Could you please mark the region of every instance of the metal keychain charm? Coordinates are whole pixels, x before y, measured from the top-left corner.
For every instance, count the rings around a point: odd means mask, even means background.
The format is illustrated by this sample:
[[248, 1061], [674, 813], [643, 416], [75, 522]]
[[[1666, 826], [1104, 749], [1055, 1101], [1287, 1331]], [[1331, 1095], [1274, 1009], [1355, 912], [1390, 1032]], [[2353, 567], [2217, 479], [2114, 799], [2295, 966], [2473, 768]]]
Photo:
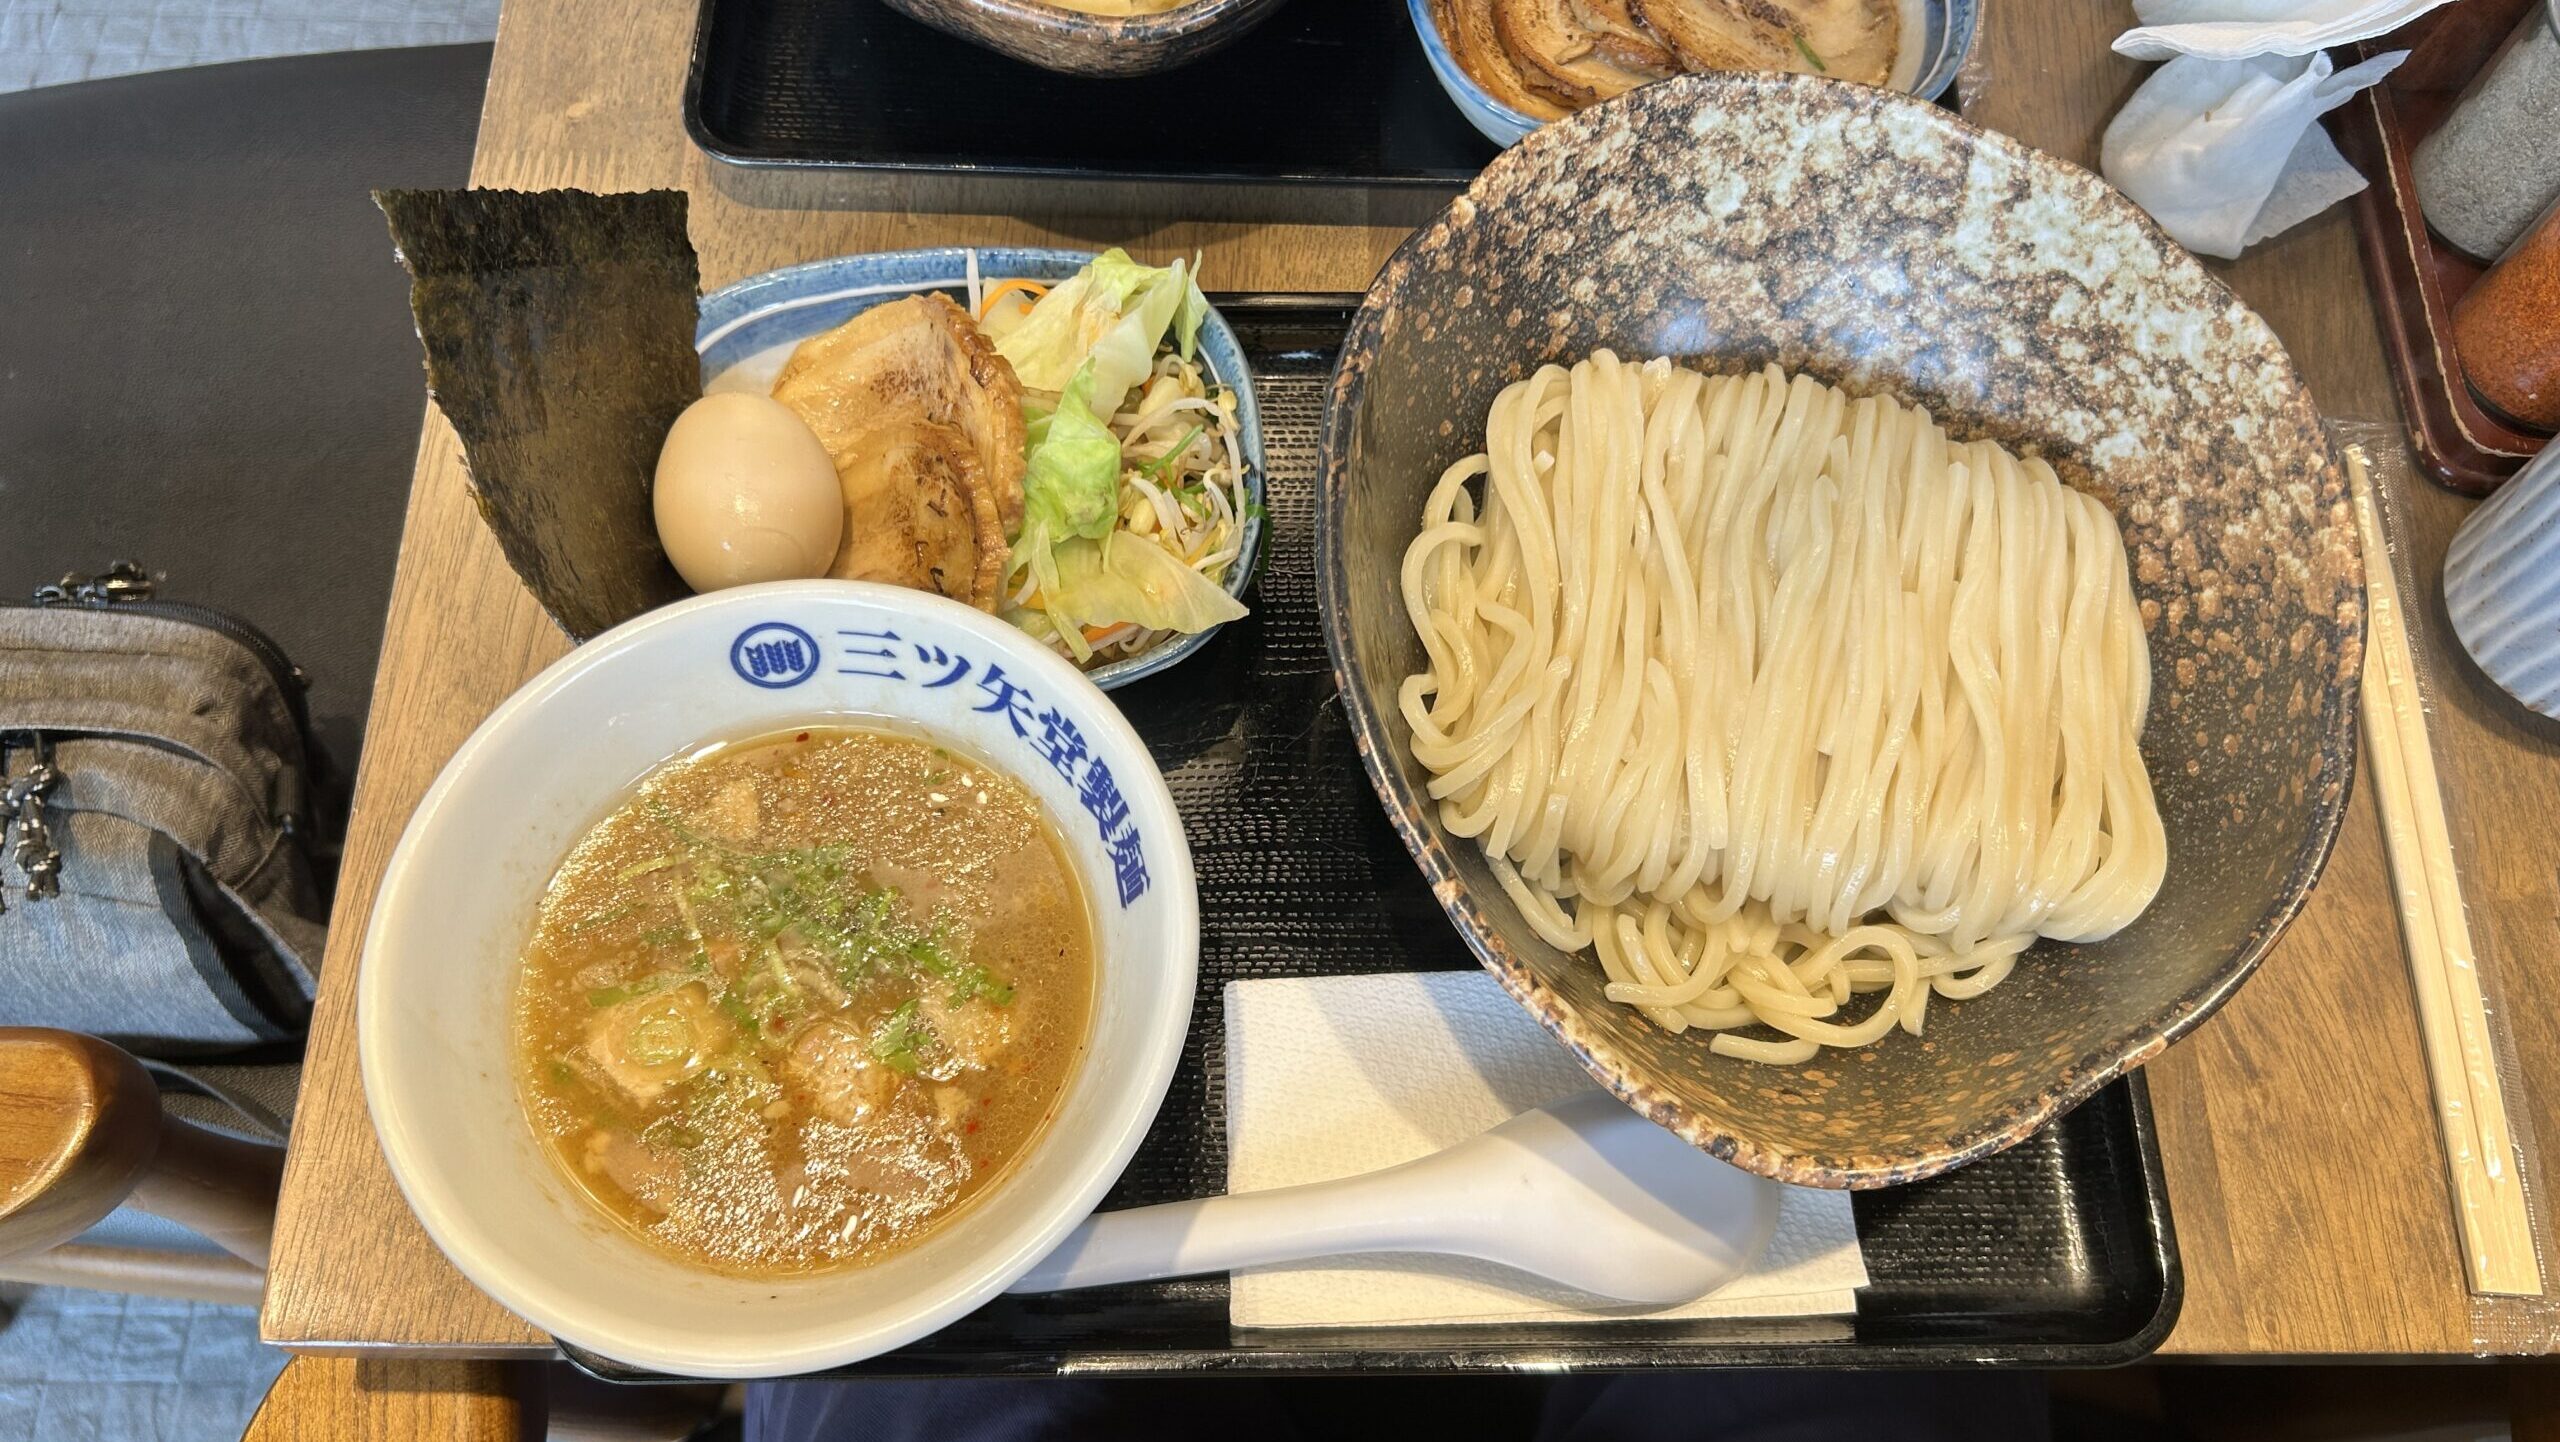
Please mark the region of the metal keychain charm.
[[30, 902], [57, 896], [62, 859], [46, 818], [46, 802], [60, 779], [40, 738], [33, 749], [31, 768], [23, 775], [10, 779], [0, 793], [0, 823], [14, 824], [15, 839], [9, 856], [24, 876], [24, 894]]

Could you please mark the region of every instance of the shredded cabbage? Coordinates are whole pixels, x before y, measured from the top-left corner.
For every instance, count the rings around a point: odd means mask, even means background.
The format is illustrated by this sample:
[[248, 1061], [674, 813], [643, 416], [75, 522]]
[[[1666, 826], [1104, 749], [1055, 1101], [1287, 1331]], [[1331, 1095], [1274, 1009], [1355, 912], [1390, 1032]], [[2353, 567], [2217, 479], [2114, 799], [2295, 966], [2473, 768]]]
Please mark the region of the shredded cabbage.
[[1056, 546], [1051, 550], [1052, 574], [1044, 577], [1044, 607], [1062, 639], [1082, 655], [1082, 627], [1132, 623], [1150, 629], [1193, 633], [1244, 617], [1247, 609], [1220, 587], [1148, 539], [1115, 532], [1099, 540], [1077, 539]]
[[[1124, 440], [1111, 425], [1130, 392], [1155, 374], [1158, 352], [1170, 343], [1188, 365], [1209, 309], [1189, 263], [1147, 267], [1114, 248], [1045, 294], [995, 343], [1029, 393], [1023, 523], [1007, 574], [1007, 587], [1037, 598], [1036, 607], [1008, 612], [1018, 626], [1063, 645], [1081, 664], [1093, 655], [1083, 629], [1131, 624], [1153, 631], [1197, 632], [1243, 616], [1247, 611], [1218, 585], [1153, 539], [1121, 534]], [[1058, 396], [1054, 410], [1041, 410], [1046, 393]]]
[[1120, 440], [1094, 411], [1095, 366], [1089, 361], [1075, 372], [1054, 412], [1033, 419], [1028, 426], [1028, 462], [1024, 484], [1025, 514], [1023, 541], [1028, 545], [1059, 542], [1075, 537], [1101, 537], [1111, 529], [1115, 519], [1122, 449]]
[[1080, 366], [1089, 361], [1097, 368], [1092, 404], [1104, 416], [1116, 411], [1129, 389], [1147, 376], [1170, 327], [1180, 354], [1189, 359], [1207, 305], [1183, 260], [1161, 268], [1139, 265], [1117, 247], [1101, 255], [1077, 275], [1051, 289], [997, 345], [1023, 385], [1037, 391], [1063, 392]]

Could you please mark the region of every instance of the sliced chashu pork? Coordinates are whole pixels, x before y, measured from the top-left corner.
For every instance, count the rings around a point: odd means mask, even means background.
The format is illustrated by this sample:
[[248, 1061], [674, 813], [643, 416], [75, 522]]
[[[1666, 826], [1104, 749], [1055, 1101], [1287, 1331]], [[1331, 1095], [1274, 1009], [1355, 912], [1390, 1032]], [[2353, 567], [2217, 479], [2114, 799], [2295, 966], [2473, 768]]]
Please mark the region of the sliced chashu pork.
[[1553, 98], [1532, 90], [1495, 30], [1492, 0], [1431, 0], [1434, 23], [1462, 69], [1497, 102], [1539, 121], [1561, 118], [1568, 110]]
[[993, 612], [1009, 560], [1009, 548], [986, 463], [958, 427], [920, 420], [869, 432], [839, 460], [838, 472], [847, 507], [847, 533], [828, 575], [844, 579], [878, 581], [937, 593]]
[[1493, 20], [1498, 36], [1519, 67], [1524, 81], [1534, 90], [1544, 92], [1572, 107], [1614, 97], [1661, 75], [1622, 66], [1601, 51], [1597, 34], [1578, 20], [1571, 0], [1493, 0]]
[[1021, 525], [1025, 461], [1021, 390], [1013, 371], [961, 309], [941, 294], [925, 294], [876, 307], [798, 346], [777, 377], [772, 394], [810, 425], [835, 463], [847, 507], [845, 536], [829, 575], [929, 590], [992, 611], [1009, 555], [1006, 538]]
[[1575, 20], [1593, 35], [1597, 50], [1603, 57], [1624, 68], [1651, 75], [1664, 76], [1680, 72], [1682, 66], [1664, 44], [1633, 17], [1629, 0], [1569, 0], [1569, 8]]
[[1901, 17], [1893, 0], [1665, 0], [1630, 0], [1630, 13], [1689, 69], [1773, 69], [1814, 72], [1880, 86], [1889, 82], [1899, 46]]

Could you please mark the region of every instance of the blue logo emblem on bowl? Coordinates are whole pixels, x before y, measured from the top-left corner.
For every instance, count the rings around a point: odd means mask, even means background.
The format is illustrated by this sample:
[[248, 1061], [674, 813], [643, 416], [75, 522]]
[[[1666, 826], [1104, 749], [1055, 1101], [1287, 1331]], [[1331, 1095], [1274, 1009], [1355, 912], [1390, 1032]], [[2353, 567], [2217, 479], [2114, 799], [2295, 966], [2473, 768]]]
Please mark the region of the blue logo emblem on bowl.
[[730, 647], [730, 661], [739, 676], [750, 684], [769, 689], [782, 689], [800, 684], [816, 674], [822, 657], [818, 646], [808, 632], [786, 623], [767, 621], [741, 632]]

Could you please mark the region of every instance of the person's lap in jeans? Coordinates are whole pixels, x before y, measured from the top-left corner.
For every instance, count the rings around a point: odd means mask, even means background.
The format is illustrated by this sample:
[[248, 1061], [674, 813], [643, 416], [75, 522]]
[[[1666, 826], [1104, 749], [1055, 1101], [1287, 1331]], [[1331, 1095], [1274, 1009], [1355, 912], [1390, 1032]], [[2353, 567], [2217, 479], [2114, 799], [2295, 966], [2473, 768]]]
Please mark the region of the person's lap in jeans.
[[[1383, 1427], [1375, 1414], [1324, 1420], [1326, 1379], [1027, 1379], [759, 1384], [748, 1389], [745, 1442], [1030, 1442], [1034, 1439], [1206, 1438], [1214, 1442], [1335, 1442], [1372, 1435], [1441, 1436], [1420, 1406], [1408, 1425]], [[1735, 1371], [1559, 1378], [1512, 1431], [1468, 1427], [1469, 1442], [1515, 1437], [1542, 1442], [1649, 1442], [1699, 1438], [1720, 1442], [1974, 1442], [2044, 1442], [2050, 1435], [2045, 1382], [2032, 1373]], [[1374, 1393], [1342, 1399], [1366, 1414]]]

